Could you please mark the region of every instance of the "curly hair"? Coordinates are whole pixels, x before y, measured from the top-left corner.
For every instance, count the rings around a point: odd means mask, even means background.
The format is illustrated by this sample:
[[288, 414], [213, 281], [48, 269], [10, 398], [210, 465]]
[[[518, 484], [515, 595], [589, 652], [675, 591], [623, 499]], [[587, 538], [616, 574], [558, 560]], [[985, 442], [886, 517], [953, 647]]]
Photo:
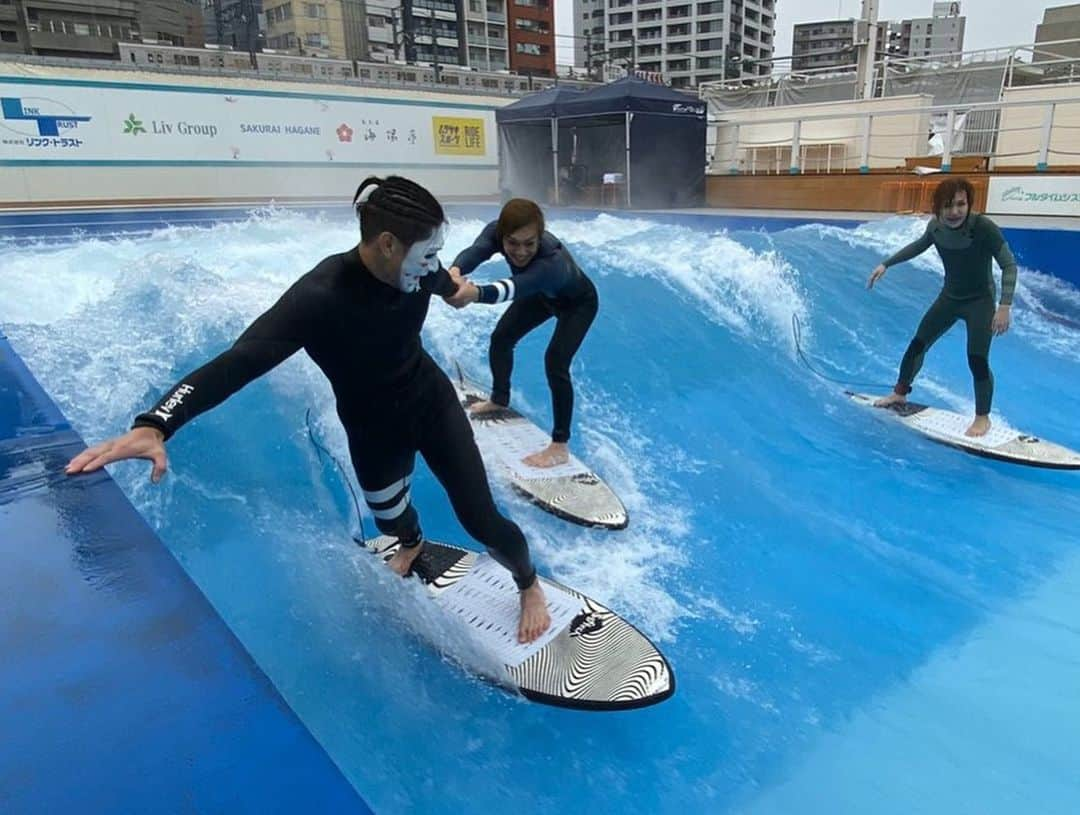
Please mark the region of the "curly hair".
[[936, 217], [952, 202], [957, 192], [965, 192], [969, 209], [974, 205], [974, 190], [972, 184], [964, 177], [949, 177], [944, 180], [935, 188], [932, 201], [933, 212]]

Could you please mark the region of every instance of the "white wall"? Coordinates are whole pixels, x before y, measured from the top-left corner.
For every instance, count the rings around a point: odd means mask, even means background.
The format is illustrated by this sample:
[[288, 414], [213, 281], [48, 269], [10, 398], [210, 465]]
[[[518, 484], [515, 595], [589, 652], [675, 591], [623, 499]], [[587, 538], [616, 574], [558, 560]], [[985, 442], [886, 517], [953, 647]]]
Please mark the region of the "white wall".
[[[1080, 85], [1054, 85], [1039, 87], [1010, 88], [1005, 90], [1003, 102], [1032, 102], [1069, 99], [1069, 103], [1057, 105], [1054, 112], [1053, 127], [1050, 144], [1051, 152], [1048, 158], [1049, 167], [1080, 164]], [[1037, 163], [1042, 136], [1042, 131], [1047, 105], [1026, 105], [1022, 107], [1007, 107], [1002, 110], [996, 154], [991, 163], [991, 169], [1015, 166], [1032, 167]]]
[[0, 76], [0, 97], [9, 100], [0, 118], [0, 208], [76, 205], [217, 203], [307, 199], [348, 200], [364, 175], [404, 174], [428, 186], [437, 196], [497, 196], [497, 145], [494, 111], [511, 99], [236, 79], [218, 81], [200, 77], [155, 77], [148, 83], [135, 73], [5, 65]]
[[869, 168], [903, 167], [905, 157], [925, 155], [930, 118], [923, 109], [932, 104], [932, 97], [925, 95], [909, 95], [879, 99], [835, 102], [752, 109], [711, 110], [711, 116], [723, 120], [716, 127], [716, 145], [710, 172], [727, 173], [731, 168], [733, 125], [739, 125], [736, 161], [741, 172], [787, 172], [795, 120], [807, 117], [827, 116], [831, 118], [802, 122], [800, 138], [801, 146], [807, 149], [809, 159], [803, 171], [825, 170], [827, 161], [830, 169], [859, 169], [861, 162], [864, 116], [882, 112], [911, 109], [909, 113], [874, 117], [872, 121]]

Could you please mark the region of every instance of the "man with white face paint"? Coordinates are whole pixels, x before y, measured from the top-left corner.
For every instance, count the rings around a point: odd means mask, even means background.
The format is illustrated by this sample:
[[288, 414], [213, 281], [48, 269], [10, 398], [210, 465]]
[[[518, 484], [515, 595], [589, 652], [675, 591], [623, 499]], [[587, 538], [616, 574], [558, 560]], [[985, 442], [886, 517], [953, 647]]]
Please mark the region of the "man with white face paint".
[[511, 572], [520, 592], [519, 641], [535, 641], [551, 622], [523, 532], [497, 510], [471, 428], [448, 378], [421, 346], [421, 331], [432, 295], [453, 296], [459, 286], [440, 265], [438, 255], [445, 238], [445, 217], [441, 206], [427, 190], [404, 177], [366, 178], [353, 198], [362, 233], [358, 247], [326, 258], [289, 288], [273, 307], [254, 321], [229, 350], [177, 382], [151, 410], [136, 417], [131, 432], [90, 448], [68, 463], [67, 474], [90, 472], [117, 460], [139, 457], [153, 461], [152, 480], [157, 483], [168, 468], [164, 444], [181, 426], [219, 403], [303, 348], [331, 382], [359, 483], [380, 531], [397, 537], [402, 544], [388, 564], [399, 574], [408, 574], [423, 545], [423, 534], [409, 494], [415, 457], [419, 451], [445, 489], [462, 527]]
[[[444, 225], [440, 225], [427, 241], [418, 241], [411, 246], [402, 264], [402, 273], [400, 289], [407, 293], [413, 293], [419, 290], [421, 280], [428, 275], [438, 273], [441, 267], [438, 255], [445, 243], [446, 230]], [[451, 291], [455, 290], [452, 286]]]

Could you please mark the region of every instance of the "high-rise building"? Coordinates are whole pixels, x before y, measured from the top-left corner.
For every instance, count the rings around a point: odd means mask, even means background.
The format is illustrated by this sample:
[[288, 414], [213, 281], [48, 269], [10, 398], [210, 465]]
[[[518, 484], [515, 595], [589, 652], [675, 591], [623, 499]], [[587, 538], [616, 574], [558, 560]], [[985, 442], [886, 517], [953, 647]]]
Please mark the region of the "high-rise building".
[[[481, 69], [507, 67], [506, 50], [506, 20], [502, 4], [497, 0], [436, 0], [366, 0], [363, 16], [366, 46], [360, 58], [387, 62], [395, 60], [436, 65], [473, 65]], [[492, 44], [499, 47], [492, 58]]]
[[29, 53], [30, 48], [28, 32], [21, 3], [0, 0], [0, 53]]
[[[288, 51], [307, 56], [317, 56], [343, 59], [347, 56], [343, 8], [341, 0], [263, 0], [266, 23], [266, 47], [272, 50]], [[240, 3], [247, 4], [252, 0], [236, 0]]]
[[[907, 58], [922, 58], [956, 54], [962, 51], [965, 20], [960, 14], [960, 3], [954, 2], [934, 2], [932, 17], [908, 19], [900, 21], [878, 20], [874, 59], [881, 60], [886, 57]], [[865, 22], [852, 19], [795, 24], [793, 34], [792, 69], [796, 71], [834, 69], [856, 69], [859, 40], [867, 29]]]
[[[867, 28], [852, 19], [842, 20], [833, 20], [796, 24], [793, 30], [792, 71], [833, 70], [855, 70], [857, 63], [858, 44], [859, 34]], [[889, 54], [890, 35], [895, 25], [885, 21], [879, 21], [877, 29], [875, 51], [877, 60]]]
[[[363, 6], [354, 16], [363, 28], [356, 40], [363, 43], [356, 58], [387, 62], [398, 61], [442, 65], [456, 65], [496, 71], [514, 70], [539, 76], [554, 76], [554, 24], [550, 0], [509, 0], [510, 14], [505, 0], [343, 0]], [[345, 17], [347, 31], [350, 25], [348, 12]]]
[[574, 65], [591, 75], [598, 75], [598, 67], [604, 63], [606, 35], [605, 19], [606, 15], [606, 0], [575, 0], [573, 17], [574, 57]]
[[342, 22], [345, 47], [345, 55], [347, 59], [353, 59], [366, 60], [370, 58], [371, 46], [368, 36], [368, 27], [366, 17], [368, 7], [374, 5], [363, 0], [341, 0], [342, 6]]
[[[1032, 62], [1043, 62], [1062, 58], [1075, 59], [1080, 58], [1080, 4], [1045, 8], [1042, 23], [1036, 26], [1035, 41], [1036, 47]], [[1077, 42], [1065, 43], [1056, 42], [1064, 40], [1077, 40]], [[1042, 44], [1052, 42], [1057, 43], [1051, 46]]]
[[508, 45], [506, 4], [504, 0], [464, 0], [466, 15], [466, 30], [468, 59], [467, 64], [479, 70], [509, 70], [510, 64]]
[[554, 18], [551, 0], [507, 0], [507, 28], [510, 69], [520, 74], [550, 77], [555, 77], [555, 55]]
[[151, 40], [183, 47], [202, 47], [205, 42], [205, 27], [200, 0], [140, 0], [139, 25], [143, 41]]
[[400, 57], [401, 38], [399, 27], [401, 0], [355, 0], [354, 6], [360, 6], [359, 11], [350, 12], [350, 18], [354, 14], [360, 18], [361, 22], [360, 36], [362, 40], [360, 46], [360, 58], [381, 62], [389, 62]]
[[118, 42], [150, 40], [197, 47], [203, 45], [203, 30], [199, 0], [108, 0], [0, 0], [0, 51], [70, 58], [116, 59]]
[[467, 64], [468, 53], [464, 38], [465, 29], [460, 0], [403, 0], [401, 7], [401, 26], [404, 36], [404, 52], [406, 60], [437, 65], [455, 64]]
[[674, 87], [689, 87], [700, 82], [758, 77], [771, 74], [775, 25], [775, 0], [608, 0], [606, 5], [596, 0], [574, 0], [575, 35], [583, 38], [574, 49], [577, 67], [585, 69], [590, 57], [594, 65], [614, 63], [628, 69], [662, 74]]
[[893, 40], [897, 56], [912, 58], [940, 57], [947, 55], [957, 55], [962, 52], [966, 18], [960, 15], [960, 2], [934, 2], [932, 17], [907, 19], [900, 21], [898, 34]]
[[226, 47], [241, 51], [252, 52], [260, 50], [264, 44], [262, 40], [264, 6], [272, 4], [281, 5], [280, 0], [204, 0], [203, 7], [205, 39], [207, 43]]

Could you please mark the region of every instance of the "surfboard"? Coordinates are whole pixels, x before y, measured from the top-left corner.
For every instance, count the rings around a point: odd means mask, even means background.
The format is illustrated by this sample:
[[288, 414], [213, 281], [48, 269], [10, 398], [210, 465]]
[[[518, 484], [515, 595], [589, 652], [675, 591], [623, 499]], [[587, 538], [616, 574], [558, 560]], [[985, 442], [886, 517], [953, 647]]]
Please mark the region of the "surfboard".
[[[967, 437], [964, 432], [971, 423], [971, 416], [908, 401], [904, 403], [875, 409], [884, 413], [904, 425], [937, 442], [951, 446], [975, 455], [1029, 466], [1056, 469], [1080, 470], [1080, 453], [1070, 449], [1009, 428], [994, 426], [983, 437]], [[873, 408], [878, 397], [847, 391], [846, 395], [858, 404]]]
[[[436, 603], [463, 622], [479, 646], [502, 661], [511, 680], [524, 697], [548, 705], [588, 710], [625, 710], [657, 704], [673, 695], [676, 680], [668, 661], [644, 635], [609, 608], [571, 588], [541, 577], [552, 623], [548, 630], [534, 643], [521, 644], [516, 640], [519, 611], [518, 591], [509, 572], [489, 556], [443, 543], [425, 541], [423, 550], [414, 563], [412, 572], [421, 580]], [[387, 560], [399, 548], [397, 539], [382, 535], [363, 542], [368, 551]]]
[[455, 385], [459, 398], [465, 408], [481, 451], [490, 466], [505, 476], [516, 490], [538, 506], [556, 516], [581, 525], [618, 530], [628, 526], [628, 514], [621, 500], [603, 480], [572, 454], [568, 463], [549, 468], [532, 467], [522, 462], [525, 457], [546, 447], [550, 442], [550, 436], [514, 409], [508, 407], [477, 415], [471, 413], [468, 408], [476, 402], [488, 399], [486, 392], [465, 377], [460, 366], [455, 363], [457, 374]]

